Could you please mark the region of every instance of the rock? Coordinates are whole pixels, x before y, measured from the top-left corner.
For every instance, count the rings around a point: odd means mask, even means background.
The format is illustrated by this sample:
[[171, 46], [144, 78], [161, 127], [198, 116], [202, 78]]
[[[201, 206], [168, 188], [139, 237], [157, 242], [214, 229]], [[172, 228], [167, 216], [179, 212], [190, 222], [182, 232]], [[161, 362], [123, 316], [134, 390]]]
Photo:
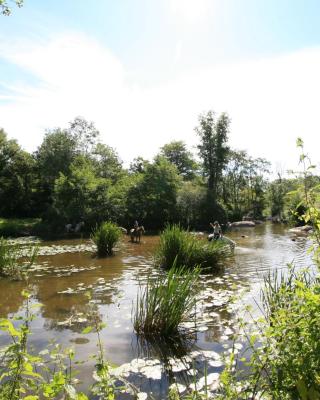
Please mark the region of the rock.
[[234, 227], [253, 227], [255, 226], [255, 222], [251, 221], [236, 221], [238, 222], [234, 222], [229, 226]]
[[289, 229], [289, 232], [298, 234], [301, 233], [307, 233], [311, 231], [312, 231], [312, 226], [308, 225], [303, 225], [305, 226], [296, 227]]

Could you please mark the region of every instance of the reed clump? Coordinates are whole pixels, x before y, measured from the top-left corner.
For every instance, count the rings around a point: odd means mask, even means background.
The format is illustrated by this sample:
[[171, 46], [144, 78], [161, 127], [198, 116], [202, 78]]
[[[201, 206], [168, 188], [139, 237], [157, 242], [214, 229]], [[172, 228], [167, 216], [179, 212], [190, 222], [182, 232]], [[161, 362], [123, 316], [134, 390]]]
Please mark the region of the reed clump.
[[105, 256], [112, 255], [113, 249], [118, 242], [121, 236], [121, 229], [115, 224], [111, 222], [104, 222], [92, 232], [91, 238], [97, 247], [97, 252], [99, 256]]
[[207, 268], [212, 267], [217, 267], [218, 263], [230, 253], [230, 247], [221, 241], [206, 242], [196, 238], [189, 232], [184, 230], [178, 225], [170, 225], [172, 226], [167, 226], [160, 236], [160, 242], [155, 257], [155, 261], [157, 265], [167, 269], [175, 262], [177, 266], [184, 266], [187, 268], [192, 268], [199, 266]]
[[19, 244], [14, 244], [10, 243], [6, 238], [0, 237], [0, 276], [8, 277], [16, 279], [22, 279], [27, 272], [29, 267], [31, 267], [34, 263], [37, 256], [38, 248], [36, 247], [29, 247], [23, 246]]
[[172, 267], [167, 274], [154, 278], [148, 276], [147, 285], [138, 292], [134, 315], [134, 328], [137, 333], [146, 337], [157, 336], [167, 337], [177, 334], [179, 325], [190, 313], [196, 303], [196, 292], [195, 288], [200, 274], [200, 268], [198, 267], [191, 270], [185, 267], [177, 267], [175, 261]]

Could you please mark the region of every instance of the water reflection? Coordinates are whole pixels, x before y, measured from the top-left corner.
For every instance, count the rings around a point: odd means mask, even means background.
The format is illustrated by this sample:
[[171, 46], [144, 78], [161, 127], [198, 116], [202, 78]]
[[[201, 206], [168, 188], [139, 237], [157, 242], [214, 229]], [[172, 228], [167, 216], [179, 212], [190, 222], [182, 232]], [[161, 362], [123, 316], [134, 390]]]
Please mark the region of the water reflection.
[[[92, 245], [86, 240], [69, 240], [40, 243], [44, 250], [39, 258], [38, 265], [30, 275], [29, 282], [16, 282], [5, 279], [0, 279], [0, 315], [4, 317], [21, 312], [23, 304], [22, 290], [30, 287], [34, 301], [43, 304], [31, 326], [35, 333], [30, 340], [36, 350], [42, 350], [53, 337], [64, 346], [74, 346], [80, 360], [96, 352], [96, 337], [94, 333], [81, 335], [83, 328], [92, 324], [94, 320], [106, 323], [102, 336], [108, 360], [117, 365], [127, 365], [127, 371], [135, 383], [141, 385], [142, 390], [151, 391], [159, 398], [164, 398], [169, 385], [175, 382], [185, 387], [191, 384], [194, 379], [201, 380], [206, 362], [209, 375], [221, 372], [222, 364], [219, 355], [232, 344], [236, 311], [230, 306], [232, 297], [240, 292], [250, 290], [243, 301], [250, 303], [259, 296], [260, 286], [264, 274], [273, 269], [284, 269], [292, 261], [301, 266], [312, 265], [311, 258], [305, 254], [309, 244], [307, 238], [292, 236], [283, 225], [262, 224], [254, 228], [242, 228], [226, 233], [237, 245], [234, 255], [226, 261], [225, 268], [220, 271], [201, 275], [196, 313], [182, 327], [189, 336], [180, 338], [171, 343], [138, 339], [133, 331], [131, 313], [139, 286], [144, 284], [148, 275], [154, 271], [152, 264], [153, 253], [159, 239], [155, 236], [144, 236], [140, 245], [131, 244], [125, 236], [115, 256], [103, 259], [93, 257], [88, 248]], [[92, 381], [88, 374], [93, 363], [89, 364], [80, 368], [80, 376], [84, 381], [84, 386]], [[0, 333], [0, 344], [6, 343], [4, 337]], [[89, 290], [91, 299], [85, 295]], [[54, 254], [46, 250], [52, 248]]]

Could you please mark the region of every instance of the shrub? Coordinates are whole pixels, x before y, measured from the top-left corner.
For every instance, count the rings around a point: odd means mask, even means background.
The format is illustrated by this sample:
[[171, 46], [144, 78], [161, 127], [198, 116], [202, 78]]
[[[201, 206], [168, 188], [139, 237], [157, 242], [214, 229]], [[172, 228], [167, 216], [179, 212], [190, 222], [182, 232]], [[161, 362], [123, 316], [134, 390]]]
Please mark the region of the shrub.
[[16, 279], [21, 279], [26, 272], [29, 267], [33, 264], [36, 258], [38, 249], [35, 247], [29, 247], [23, 246], [19, 244], [10, 244], [8, 240], [7, 240], [0, 236], [0, 275], [12, 277]]
[[197, 283], [200, 272], [199, 266], [191, 271], [184, 267], [177, 267], [175, 261], [168, 274], [158, 277], [152, 279], [149, 275], [146, 287], [138, 293], [135, 310], [134, 321], [134, 328], [137, 333], [146, 336], [160, 335], [164, 337], [177, 334], [179, 325], [190, 312], [195, 305], [196, 301], [195, 292], [195, 284]]
[[229, 247], [224, 243], [219, 241], [205, 242], [203, 240], [199, 240], [187, 231], [183, 230], [179, 225], [173, 225], [167, 227], [160, 236], [160, 242], [155, 256], [156, 264], [165, 268], [170, 268], [175, 262], [178, 267], [183, 266], [189, 268], [193, 268], [198, 265], [202, 267], [212, 267], [217, 266], [218, 262], [228, 255]]
[[0, 219], [0, 236], [7, 237], [14, 237], [30, 235], [35, 225], [39, 220], [40, 219], [34, 219], [28, 218], [30, 219]]
[[121, 236], [121, 231], [118, 226], [111, 222], [104, 222], [98, 227], [94, 230], [91, 236], [92, 240], [96, 244], [97, 248], [98, 255], [101, 256], [111, 255], [113, 253], [113, 249], [119, 240]]

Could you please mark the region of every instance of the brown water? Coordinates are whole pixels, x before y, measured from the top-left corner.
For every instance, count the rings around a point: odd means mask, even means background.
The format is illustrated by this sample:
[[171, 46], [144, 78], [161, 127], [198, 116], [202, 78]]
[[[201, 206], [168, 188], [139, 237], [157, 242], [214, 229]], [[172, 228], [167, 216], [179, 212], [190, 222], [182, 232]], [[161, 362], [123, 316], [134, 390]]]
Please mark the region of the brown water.
[[[0, 317], [10, 317], [21, 314], [23, 307], [23, 298], [20, 292], [27, 287], [32, 294], [32, 302], [41, 302], [42, 306], [36, 313], [38, 317], [32, 322], [30, 342], [37, 351], [43, 350], [52, 338], [64, 347], [73, 347], [79, 359], [87, 359], [90, 354], [96, 353], [96, 336], [93, 332], [87, 335], [80, 334], [86, 326], [91, 326], [94, 315], [107, 324], [101, 334], [108, 360], [118, 366], [132, 362], [122, 368], [126, 369], [128, 377], [145, 392], [152, 392], [158, 398], [164, 398], [169, 383], [174, 379], [186, 385], [194, 380], [190, 364], [201, 370], [204, 357], [211, 359], [208, 372], [213, 374], [221, 372], [222, 364], [219, 355], [231, 345], [234, 321], [237, 311], [231, 306], [230, 297], [248, 289], [240, 303], [253, 303], [253, 298], [258, 299], [263, 275], [272, 269], [286, 269], [289, 261], [301, 266], [312, 264], [305, 251], [309, 244], [305, 237], [294, 237], [281, 225], [262, 224], [253, 228], [242, 228], [226, 234], [237, 243], [234, 256], [227, 261], [224, 269], [216, 274], [209, 274], [201, 276], [201, 289], [197, 313], [197, 326], [191, 321], [184, 326], [187, 331], [193, 330], [187, 342], [175, 342], [173, 346], [157, 342], [149, 343], [139, 340], [133, 332], [131, 313], [139, 285], [143, 285], [148, 274], [156, 273], [152, 263], [153, 252], [158, 242], [158, 236], [144, 236], [140, 244], [130, 243], [125, 235], [115, 255], [108, 258], [97, 258], [93, 256], [91, 243], [87, 240], [69, 240], [41, 243], [39, 257], [36, 268], [30, 274], [28, 282], [16, 282], [5, 279], [0, 279]], [[81, 367], [79, 377], [83, 382], [83, 387], [92, 382], [92, 360]], [[3, 333], [0, 337], [0, 347], [7, 343], [7, 337]], [[171, 370], [168, 374], [162, 367], [164, 362], [171, 364]], [[176, 364], [178, 359], [185, 361], [186, 367]], [[89, 290], [92, 294], [91, 300], [85, 295]], [[196, 378], [202, 378], [200, 370]]]

